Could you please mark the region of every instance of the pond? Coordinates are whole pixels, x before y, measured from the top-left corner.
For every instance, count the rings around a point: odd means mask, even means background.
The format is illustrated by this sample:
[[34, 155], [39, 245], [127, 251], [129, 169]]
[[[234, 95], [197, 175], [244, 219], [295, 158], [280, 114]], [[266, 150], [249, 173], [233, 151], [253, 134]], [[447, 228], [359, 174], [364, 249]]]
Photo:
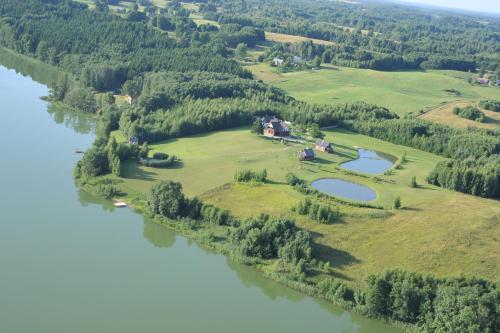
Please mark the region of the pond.
[[396, 160], [393, 156], [372, 150], [362, 149], [358, 149], [358, 153], [359, 155], [358, 159], [346, 162], [341, 164], [341, 167], [348, 170], [357, 172], [361, 173], [370, 174], [374, 175], [383, 173], [391, 168]]
[[[110, 202], [98, 199], [78, 189], [73, 182], [72, 170], [81, 155], [75, 154], [75, 149], [86, 149], [93, 143], [95, 127], [89, 119], [69, 111], [51, 109], [49, 104], [38, 97], [48, 94], [47, 87], [0, 65], [0, 141], [4, 142], [0, 167], [0, 332], [18, 333], [31, 332], [46, 333], [127, 332], [249, 332], [305, 332], [314, 327], [314, 332], [389, 333], [402, 331], [382, 322], [365, 318], [326, 303], [308, 297], [267, 279], [251, 268], [230, 261], [227, 257], [207, 251], [193, 242], [129, 209], [115, 209]], [[42, 82], [50, 81], [40, 68], [35, 75]], [[17, 68], [16, 60], [6, 66]], [[1, 55], [0, 63], [6, 59]]]
[[321, 192], [340, 198], [358, 201], [367, 202], [375, 200], [377, 196], [375, 191], [368, 187], [367, 186], [352, 182], [339, 179], [331, 178], [326, 178], [322, 179], [319, 179], [312, 182], [311, 186]]

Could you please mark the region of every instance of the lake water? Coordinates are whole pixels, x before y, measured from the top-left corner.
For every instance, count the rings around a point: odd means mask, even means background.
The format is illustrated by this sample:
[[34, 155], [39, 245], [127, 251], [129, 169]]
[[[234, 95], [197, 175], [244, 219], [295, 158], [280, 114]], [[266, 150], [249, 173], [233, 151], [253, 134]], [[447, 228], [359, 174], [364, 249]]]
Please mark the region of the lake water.
[[322, 179], [319, 179], [312, 182], [311, 186], [321, 192], [340, 198], [358, 201], [368, 202], [376, 199], [376, 192], [367, 186], [352, 182], [339, 179], [331, 178], [326, 178]]
[[358, 153], [359, 155], [358, 159], [346, 162], [340, 165], [341, 167], [348, 170], [372, 175], [381, 174], [390, 169], [394, 164], [395, 158], [389, 155], [381, 153], [376, 151], [363, 149], [358, 149]]
[[[48, 87], [0, 66], [0, 140], [2, 144], [0, 170], [0, 332], [13, 333], [164, 332], [288, 332], [352, 332], [389, 333], [400, 331], [381, 322], [367, 319], [308, 297], [266, 279], [251, 268], [233, 263], [223, 256], [206, 251], [190, 241], [128, 209], [117, 210], [108, 202], [97, 199], [79, 190], [74, 183], [71, 171], [80, 156], [75, 154], [75, 149], [87, 149], [93, 141], [93, 122], [84, 116], [53, 109], [38, 97], [48, 94]], [[8, 59], [0, 52], [0, 63], [24, 71], [23, 61]], [[36, 78], [42, 82], [50, 82], [52, 73], [37, 69]]]

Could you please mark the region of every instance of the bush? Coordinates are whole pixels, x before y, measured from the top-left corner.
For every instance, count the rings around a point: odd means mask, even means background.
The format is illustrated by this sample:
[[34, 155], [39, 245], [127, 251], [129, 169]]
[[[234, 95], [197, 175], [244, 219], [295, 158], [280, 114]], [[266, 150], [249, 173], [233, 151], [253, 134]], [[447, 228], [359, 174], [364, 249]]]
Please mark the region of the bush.
[[399, 196], [394, 199], [393, 208], [396, 209], [400, 209], [402, 205], [401, 199]]
[[480, 107], [484, 108], [484, 109], [496, 112], [500, 112], [500, 101], [496, 100], [482, 100], [480, 103]]
[[417, 177], [413, 176], [410, 181], [409, 186], [412, 188], [417, 188], [418, 186], [416, 179], [416, 178]]
[[155, 215], [157, 214], [167, 218], [176, 219], [184, 215], [187, 202], [182, 191], [182, 187], [180, 183], [171, 181], [161, 181], [152, 186], [149, 194], [148, 203], [151, 213]]
[[479, 122], [483, 122], [485, 121], [485, 117], [484, 113], [479, 110], [479, 109], [472, 106], [468, 106], [464, 108], [455, 107], [453, 110], [453, 113], [463, 118]]
[[117, 194], [117, 190], [116, 189], [113, 185], [109, 184], [98, 184], [96, 188], [96, 194], [101, 198], [106, 199], [110, 199]]
[[259, 182], [263, 183], [267, 181], [267, 171], [268, 170], [264, 169], [260, 172], [256, 172], [246, 169], [244, 170], [238, 171], [235, 173], [234, 180], [238, 182]]

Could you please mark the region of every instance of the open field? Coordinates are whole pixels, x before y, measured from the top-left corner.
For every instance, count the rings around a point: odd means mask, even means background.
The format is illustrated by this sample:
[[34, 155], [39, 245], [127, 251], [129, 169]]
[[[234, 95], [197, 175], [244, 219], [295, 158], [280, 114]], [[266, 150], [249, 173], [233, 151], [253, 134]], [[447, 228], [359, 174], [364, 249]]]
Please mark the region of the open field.
[[314, 42], [313, 43], [321, 45], [334, 45], [334, 43], [330, 41], [328, 41], [312, 38], [305, 37], [301, 36], [284, 34], [279, 33], [269, 32], [265, 31], [265, 38], [270, 41], [282, 43], [297, 43], [310, 40]]
[[476, 127], [492, 129], [500, 128], [500, 113], [482, 109], [480, 110], [486, 115], [486, 122], [483, 123], [465, 119], [453, 113], [453, 108], [458, 107], [462, 108], [472, 104], [476, 107], [478, 103], [470, 103], [461, 101], [459, 102], [454, 102], [444, 103], [428, 111], [419, 117], [423, 119], [445, 124], [454, 127], [459, 128]]
[[[172, 169], [158, 169], [141, 167], [131, 161], [123, 166], [124, 177], [118, 187], [127, 194], [129, 201], [144, 199], [148, 189], [156, 180], [165, 179], [180, 181], [189, 196], [198, 195], [205, 201], [230, 210], [237, 216], [250, 216], [261, 212], [295, 218], [300, 226], [310, 230], [319, 244], [317, 250], [323, 259], [328, 259], [337, 276], [351, 283], [362, 281], [367, 275], [389, 268], [399, 267], [410, 270], [450, 276], [466, 272], [494, 280], [499, 274], [499, 244], [500, 202], [453, 192], [425, 184], [425, 176], [441, 158], [425, 152], [337, 129], [326, 131], [327, 139], [334, 143], [335, 154], [318, 153], [318, 159], [314, 162], [299, 162], [294, 155], [302, 145], [296, 144], [285, 145], [250, 133], [247, 129], [236, 129], [171, 140], [152, 146], [153, 151], [159, 151], [175, 154], [181, 158], [183, 163]], [[285, 173], [291, 171], [308, 181], [323, 177], [332, 177], [352, 180], [369, 186], [377, 192], [378, 197], [374, 203], [386, 207], [390, 206], [396, 195], [402, 198], [404, 210], [380, 210], [340, 205], [340, 210], [343, 214], [342, 223], [323, 225], [297, 215], [290, 210], [303, 196], [284, 183]], [[338, 165], [357, 156], [356, 147], [370, 148], [399, 157], [405, 152], [407, 162], [387, 176], [370, 177], [345, 173]], [[232, 183], [234, 172], [239, 169], [248, 168], [258, 171], [265, 167], [268, 171], [270, 182], [262, 185], [245, 185]], [[408, 184], [412, 176], [416, 176], [419, 188], [410, 188]]]
[[[486, 98], [494, 98], [500, 96], [500, 87], [482, 87], [468, 84], [465, 76], [470, 74], [451, 71], [427, 71], [385, 72], [361, 69], [325, 66], [320, 70], [312, 70], [280, 74], [276, 72], [266, 63], [246, 67], [251, 70], [257, 78], [283, 89], [296, 98], [302, 100], [313, 103], [337, 104], [362, 100], [386, 107], [400, 115], [433, 107], [443, 102], [456, 101], [476, 101]], [[454, 89], [460, 92], [459, 96], [448, 93], [445, 89]]]

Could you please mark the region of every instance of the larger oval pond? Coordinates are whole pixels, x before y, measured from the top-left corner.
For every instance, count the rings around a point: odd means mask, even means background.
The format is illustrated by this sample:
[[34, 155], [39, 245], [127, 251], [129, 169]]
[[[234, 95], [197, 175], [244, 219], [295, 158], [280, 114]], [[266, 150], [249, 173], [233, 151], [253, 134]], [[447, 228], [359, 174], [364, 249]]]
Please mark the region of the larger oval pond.
[[312, 182], [311, 186], [319, 191], [333, 196], [351, 200], [367, 202], [372, 201], [376, 199], [376, 192], [367, 186], [339, 179], [331, 178], [327, 178], [323, 179], [319, 179]]
[[388, 170], [393, 166], [396, 159], [393, 156], [372, 150], [362, 149], [358, 149], [358, 153], [359, 155], [358, 159], [346, 162], [341, 164], [341, 167], [348, 170], [368, 174], [381, 174]]
[[[225, 256], [206, 251], [195, 243], [149, 220], [129, 209], [117, 210], [108, 202], [97, 199], [79, 190], [74, 184], [72, 170], [80, 156], [75, 154], [75, 148], [87, 149], [94, 139], [93, 128], [87, 118], [68, 113], [48, 110], [49, 104], [38, 98], [48, 93], [47, 87], [0, 65], [0, 140], [3, 144], [0, 171], [0, 332], [17, 333], [158, 332], [209, 333], [242, 332], [274, 332], [301, 333], [314, 328], [314, 332], [375, 333], [392, 333], [401, 331], [382, 322], [364, 318], [326, 303], [318, 301], [266, 279], [251, 268], [231, 262]], [[51, 80], [39, 72], [40, 81]], [[0, 51], [0, 62], [6, 60]]]

